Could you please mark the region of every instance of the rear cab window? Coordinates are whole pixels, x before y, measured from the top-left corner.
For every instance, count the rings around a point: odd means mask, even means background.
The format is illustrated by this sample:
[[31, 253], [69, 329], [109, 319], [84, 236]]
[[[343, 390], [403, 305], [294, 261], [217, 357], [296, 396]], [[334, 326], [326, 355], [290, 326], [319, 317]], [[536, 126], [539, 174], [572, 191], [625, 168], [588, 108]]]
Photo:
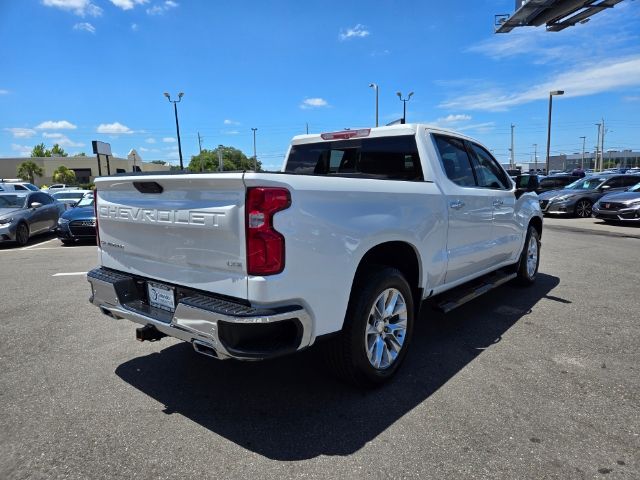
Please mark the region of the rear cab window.
[[391, 180], [422, 181], [423, 177], [415, 136], [410, 135], [384, 137], [362, 138], [346, 140], [324, 141], [314, 143], [293, 145], [288, 157], [285, 172], [294, 174], [313, 175], [342, 176]]

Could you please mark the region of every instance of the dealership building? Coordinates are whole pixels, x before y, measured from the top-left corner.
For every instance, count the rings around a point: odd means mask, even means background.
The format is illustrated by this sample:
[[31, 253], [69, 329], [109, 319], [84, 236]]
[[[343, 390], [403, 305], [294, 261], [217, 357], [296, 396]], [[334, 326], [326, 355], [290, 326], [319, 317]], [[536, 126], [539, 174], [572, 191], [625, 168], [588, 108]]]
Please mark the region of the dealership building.
[[[582, 167], [583, 164], [585, 169], [595, 169], [596, 155], [594, 152], [585, 152], [583, 161], [582, 153], [555, 155], [549, 157], [550, 170], [568, 170]], [[619, 151], [610, 150], [604, 152], [603, 161], [604, 168], [640, 167], [640, 151], [627, 150]], [[543, 171], [546, 167], [545, 158], [538, 155], [538, 162], [518, 162], [517, 166], [521, 167], [522, 171], [526, 171], [538, 169]], [[508, 163], [504, 166], [509, 169]]]
[[135, 150], [131, 150], [127, 158], [112, 157], [100, 156], [100, 166], [96, 156], [56, 157], [32, 157], [0, 158], [0, 179], [18, 179], [17, 170], [20, 164], [26, 161], [32, 161], [43, 169], [43, 175], [35, 178], [35, 184], [40, 185], [50, 185], [53, 181], [53, 173], [59, 166], [64, 166], [74, 171], [76, 175], [76, 183], [81, 184], [92, 183], [95, 178], [102, 175], [140, 171], [146, 172], [151, 171], [166, 171], [170, 169], [170, 165], [165, 165], [143, 162]]

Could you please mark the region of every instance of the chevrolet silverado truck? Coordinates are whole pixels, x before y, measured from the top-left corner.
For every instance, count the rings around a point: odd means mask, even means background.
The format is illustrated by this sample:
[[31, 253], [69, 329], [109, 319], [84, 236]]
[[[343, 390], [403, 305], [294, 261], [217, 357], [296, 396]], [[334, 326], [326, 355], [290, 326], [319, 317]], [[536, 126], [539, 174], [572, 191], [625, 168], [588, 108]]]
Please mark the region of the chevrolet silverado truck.
[[219, 359], [259, 360], [296, 352], [324, 340], [328, 363], [344, 378], [360, 386], [377, 386], [393, 376], [406, 356], [420, 305], [429, 298], [445, 312], [507, 281], [533, 284], [538, 270], [543, 219], [536, 193], [517, 188], [486, 147], [465, 135], [417, 124], [393, 126], [297, 136], [293, 139], [280, 172], [133, 174], [97, 178], [95, 200], [100, 266], [88, 273], [92, 301], [106, 316], [138, 322], [137, 339], [154, 341], [168, 335], [191, 343], [197, 352]]

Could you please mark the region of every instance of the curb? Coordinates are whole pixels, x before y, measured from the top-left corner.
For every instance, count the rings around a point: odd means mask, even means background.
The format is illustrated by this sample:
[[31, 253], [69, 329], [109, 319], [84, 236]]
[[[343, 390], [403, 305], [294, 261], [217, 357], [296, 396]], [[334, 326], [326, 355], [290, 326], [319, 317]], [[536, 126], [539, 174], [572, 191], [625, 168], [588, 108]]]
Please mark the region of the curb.
[[619, 232], [604, 230], [595, 229], [580, 227], [559, 225], [555, 225], [543, 224], [543, 231], [547, 230], [568, 231], [580, 233], [586, 233], [595, 235], [615, 237], [622, 238], [629, 238], [640, 239], [640, 228], [637, 234], [633, 233]]

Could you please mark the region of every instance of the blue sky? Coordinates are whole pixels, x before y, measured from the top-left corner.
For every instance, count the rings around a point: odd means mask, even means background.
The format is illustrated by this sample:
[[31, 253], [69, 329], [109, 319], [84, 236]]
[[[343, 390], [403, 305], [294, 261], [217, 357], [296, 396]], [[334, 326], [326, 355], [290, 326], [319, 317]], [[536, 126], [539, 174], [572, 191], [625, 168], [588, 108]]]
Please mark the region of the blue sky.
[[52, 0], [0, 0], [0, 158], [27, 155], [35, 143], [60, 143], [69, 152], [91, 152], [91, 140], [108, 141], [121, 157], [134, 147], [146, 161], [159, 159], [177, 162], [173, 109], [161, 93], [185, 91], [179, 110], [184, 163], [198, 151], [197, 131], [202, 135], [204, 149], [222, 144], [234, 146], [252, 156], [252, 126], [257, 128], [258, 157], [267, 168], [279, 168], [291, 136], [304, 133], [307, 122], [312, 133], [374, 124], [374, 91], [367, 86], [373, 81], [380, 86], [380, 124], [399, 118], [403, 107], [394, 92], [416, 92], [408, 104], [408, 121], [420, 121], [460, 130], [486, 143], [501, 161], [508, 161], [511, 123], [515, 124], [516, 161], [530, 161], [536, 143], [542, 159], [546, 143], [547, 91], [564, 88], [566, 95], [555, 98], [551, 154], [580, 152], [584, 134], [588, 151], [596, 144], [597, 124], [603, 117], [608, 130], [604, 149], [640, 149], [640, 2], [627, 0], [582, 25], [552, 34], [542, 28], [520, 29], [499, 36], [493, 33], [493, 14], [513, 12], [513, 0], [399, 2], [390, 0], [338, 2], [322, 1]]

